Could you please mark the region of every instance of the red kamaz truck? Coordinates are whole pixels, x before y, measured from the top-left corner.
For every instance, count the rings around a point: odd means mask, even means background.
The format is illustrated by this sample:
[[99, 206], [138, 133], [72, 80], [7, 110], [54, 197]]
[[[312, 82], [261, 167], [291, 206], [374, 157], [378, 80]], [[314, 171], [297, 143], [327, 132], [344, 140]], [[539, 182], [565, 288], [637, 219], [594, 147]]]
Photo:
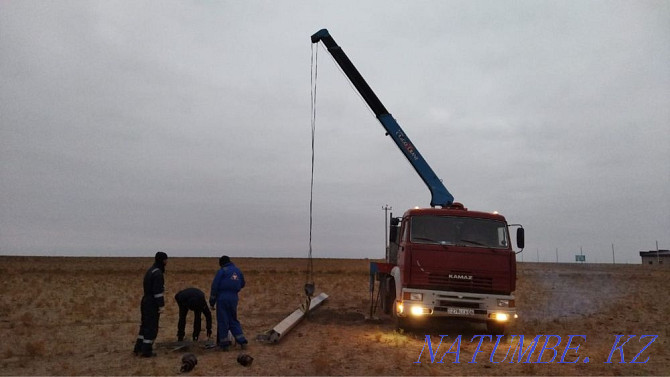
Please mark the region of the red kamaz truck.
[[519, 225], [509, 225], [501, 214], [472, 211], [457, 203], [394, 118], [387, 110], [340, 47], [325, 28], [310, 36], [313, 44], [321, 41], [372, 110], [384, 128], [431, 191], [430, 208], [408, 209], [401, 218], [391, 218], [389, 236], [390, 246], [386, 249], [386, 263], [371, 263], [371, 274], [379, 281], [382, 310], [396, 319], [399, 327], [420, 325], [422, 319], [428, 317], [447, 317], [486, 322], [489, 332], [502, 333], [508, 323], [517, 317], [515, 305], [516, 260], [510, 236], [510, 228], [516, 226], [516, 242], [519, 249], [524, 248], [524, 229]]

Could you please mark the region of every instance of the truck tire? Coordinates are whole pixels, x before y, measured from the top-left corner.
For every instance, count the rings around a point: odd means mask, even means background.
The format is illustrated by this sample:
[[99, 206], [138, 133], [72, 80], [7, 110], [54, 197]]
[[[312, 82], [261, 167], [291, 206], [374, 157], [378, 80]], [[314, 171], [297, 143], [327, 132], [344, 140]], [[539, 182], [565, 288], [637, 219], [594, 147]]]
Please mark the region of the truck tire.
[[396, 310], [395, 306], [396, 292], [395, 281], [392, 277], [387, 279], [388, 294], [387, 298], [388, 298], [387, 304], [389, 308], [390, 314], [394, 321], [394, 325], [397, 330], [409, 331], [412, 328], [410, 319], [406, 317], [402, 317], [398, 316]]

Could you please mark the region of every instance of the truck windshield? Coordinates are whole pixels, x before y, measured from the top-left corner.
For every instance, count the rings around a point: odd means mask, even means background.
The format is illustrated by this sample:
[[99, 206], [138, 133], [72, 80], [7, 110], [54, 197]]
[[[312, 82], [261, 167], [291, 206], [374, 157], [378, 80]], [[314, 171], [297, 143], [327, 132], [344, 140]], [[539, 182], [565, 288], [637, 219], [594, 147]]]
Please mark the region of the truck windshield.
[[509, 246], [507, 228], [504, 222], [495, 220], [475, 218], [444, 216], [416, 216], [411, 219], [410, 236], [410, 241], [414, 243], [431, 244], [452, 245], [472, 247], [501, 248], [506, 248]]

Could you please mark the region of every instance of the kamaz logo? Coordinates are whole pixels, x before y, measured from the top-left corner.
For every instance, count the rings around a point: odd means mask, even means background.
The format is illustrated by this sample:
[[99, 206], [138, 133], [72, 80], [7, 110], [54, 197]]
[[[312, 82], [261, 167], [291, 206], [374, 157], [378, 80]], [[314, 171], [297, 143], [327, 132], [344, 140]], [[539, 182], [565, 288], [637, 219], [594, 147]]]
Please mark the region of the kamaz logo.
[[460, 280], [472, 280], [474, 276], [470, 275], [454, 274], [450, 274], [448, 275], [449, 279]]

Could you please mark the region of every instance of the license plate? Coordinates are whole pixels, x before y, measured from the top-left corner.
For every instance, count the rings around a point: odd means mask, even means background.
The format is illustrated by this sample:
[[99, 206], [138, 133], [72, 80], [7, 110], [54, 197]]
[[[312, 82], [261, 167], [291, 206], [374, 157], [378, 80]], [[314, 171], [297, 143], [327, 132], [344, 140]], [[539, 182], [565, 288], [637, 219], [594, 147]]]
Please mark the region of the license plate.
[[474, 309], [464, 308], [453, 308], [449, 307], [448, 309], [447, 307], [447, 313], [453, 315], [473, 315], [475, 314]]

